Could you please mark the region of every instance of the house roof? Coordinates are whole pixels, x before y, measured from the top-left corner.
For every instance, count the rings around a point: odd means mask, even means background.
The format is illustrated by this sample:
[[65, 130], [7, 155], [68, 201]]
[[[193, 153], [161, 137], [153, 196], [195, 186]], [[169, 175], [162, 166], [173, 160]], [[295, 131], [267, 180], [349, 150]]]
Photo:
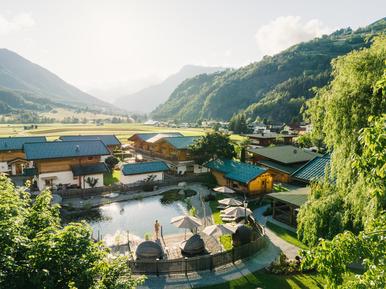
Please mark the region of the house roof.
[[193, 143], [201, 137], [199, 136], [182, 136], [180, 137], [168, 137], [164, 138], [164, 140], [177, 149], [188, 149]]
[[154, 172], [158, 172], [165, 171], [169, 170], [169, 168], [165, 162], [161, 161], [154, 161], [152, 162], [132, 163], [123, 165], [122, 168], [122, 173], [125, 175], [132, 175], [149, 173]]
[[0, 138], [0, 151], [21, 150], [23, 149], [23, 145], [26, 143], [40, 142], [44, 142], [46, 141], [46, 137], [42, 136], [36, 136], [34, 137], [6, 137]]
[[71, 135], [67, 136], [61, 136], [58, 138], [64, 141], [68, 141], [87, 140], [101, 140], [106, 146], [115, 145], [121, 145], [121, 143], [118, 138], [114, 135]]
[[267, 169], [262, 167], [246, 163], [243, 163], [227, 159], [224, 160], [218, 159], [209, 162], [205, 164], [206, 167], [223, 173], [226, 178], [237, 181], [242, 183], [247, 184], [254, 179], [267, 171]]
[[106, 164], [101, 162], [101, 163], [92, 164], [84, 165], [75, 165], [71, 166], [72, 171], [74, 176], [80, 176], [96, 174], [104, 173], [108, 171]]
[[283, 134], [279, 134], [275, 132], [267, 132], [269, 133], [264, 133], [248, 134], [244, 135], [250, 138], [263, 139], [268, 139], [283, 138], [293, 138], [294, 136], [295, 135]]
[[85, 140], [81, 141], [56, 141], [52, 142], [30, 143], [26, 143], [24, 146], [25, 155], [27, 160], [32, 160], [51, 159], [60, 158], [79, 157], [92, 156], [109, 155], [110, 153], [109, 151], [102, 141], [98, 140]]
[[307, 201], [310, 190], [310, 188], [308, 187], [303, 187], [305, 188], [300, 188], [285, 192], [277, 192], [268, 194], [267, 196], [285, 203], [293, 205], [297, 207], [299, 207], [305, 203]]
[[[161, 134], [162, 133], [138, 133], [134, 134], [127, 140], [131, 141], [136, 140], [134, 139], [139, 138], [144, 141], [147, 141], [157, 135]], [[174, 132], [164, 132], [163, 134], [172, 134], [176, 136], [184, 136], [180, 133]]]
[[309, 182], [316, 179], [320, 179], [324, 177], [325, 173], [326, 166], [330, 167], [330, 156], [331, 155], [327, 154], [323, 156], [318, 156], [311, 160], [294, 172], [293, 171], [292, 177], [302, 181]]
[[283, 164], [276, 162], [268, 160], [258, 160], [257, 163], [262, 165], [263, 166], [270, 168], [277, 171], [283, 172], [290, 175], [302, 166], [302, 164]]
[[281, 146], [277, 146], [261, 148], [251, 148], [247, 150], [253, 154], [259, 155], [270, 160], [285, 164], [289, 164], [309, 161], [317, 156], [321, 156], [319, 154], [289, 145], [285, 145]]
[[156, 134], [156, 135], [146, 140], [146, 142], [150, 143], [154, 143], [160, 140], [168, 137], [172, 138], [175, 137], [179, 137], [183, 136], [179, 133], [159, 133], [161, 134]]

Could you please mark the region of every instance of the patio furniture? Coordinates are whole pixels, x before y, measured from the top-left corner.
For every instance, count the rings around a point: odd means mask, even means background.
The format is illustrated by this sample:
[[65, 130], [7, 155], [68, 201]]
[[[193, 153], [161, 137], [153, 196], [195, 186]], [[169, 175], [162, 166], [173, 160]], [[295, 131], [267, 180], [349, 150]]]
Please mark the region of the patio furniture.
[[136, 255], [137, 259], [144, 260], [151, 260], [162, 259], [163, 255], [163, 251], [161, 246], [157, 243], [153, 241], [145, 241], [141, 243], [140, 243], [136, 250]]
[[183, 255], [191, 256], [200, 255], [204, 253], [205, 253], [205, 244], [200, 235], [196, 234], [195, 234], [187, 240], [180, 243], [180, 248]]
[[178, 216], [171, 219], [171, 224], [174, 224], [176, 227], [185, 229], [185, 241], [186, 239], [186, 229], [188, 229], [192, 230], [202, 225], [201, 221], [197, 218], [192, 216], [182, 215], [180, 216]]
[[253, 233], [252, 229], [244, 225], [242, 225], [237, 228], [235, 233], [232, 236], [233, 245], [236, 246], [238, 246], [249, 243], [252, 241]]
[[215, 225], [207, 226], [202, 232], [209, 236], [219, 237], [226, 234], [231, 234], [235, 233], [237, 228], [228, 224], [217, 224]]

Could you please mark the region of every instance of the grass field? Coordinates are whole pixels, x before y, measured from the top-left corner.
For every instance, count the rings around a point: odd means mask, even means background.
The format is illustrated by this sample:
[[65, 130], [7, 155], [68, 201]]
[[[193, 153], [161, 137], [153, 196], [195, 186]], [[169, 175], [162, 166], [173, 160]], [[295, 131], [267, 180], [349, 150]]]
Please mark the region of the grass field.
[[313, 274], [282, 275], [277, 275], [269, 274], [259, 271], [252, 274], [245, 275], [244, 277], [237, 279], [224, 283], [212, 286], [200, 287], [202, 289], [255, 289], [260, 287], [266, 289], [314, 289], [323, 288], [323, 280], [320, 276]]
[[289, 243], [294, 245], [300, 248], [305, 250], [309, 248], [308, 247], [300, 241], [298, 240], [297, 235], [296, 233], [292, 232], [274, 224], [270, 222], [267, 222], [266, 226], [277, 235], [281, 238]]
[[[174, 128], [150, 126], [141, 124], [133, 123], [107, 124], [100, 126], [93, 124], [65, 124], [60, 123], [56, 124], [39, 124], [37, 129], [29, 130], [24, 130], [24, 124], [0, 124], [0, 136], [4, 137], [11, 136], [27, 136], [38, 135], [47, 136], [49, 140], [57, 139], [60, 135], [99, 134], [115, 134], [121, 141], [123, 143], [127, 142], [127, 138], [136, 133], [151, 132], [179, 132], [184, 135], [188, 136], [203, 135], [211, 129], [195, 128]], [[232, 135], [231, 138], [234, 141], [241, 141], [244, 137], [237, 135]]]

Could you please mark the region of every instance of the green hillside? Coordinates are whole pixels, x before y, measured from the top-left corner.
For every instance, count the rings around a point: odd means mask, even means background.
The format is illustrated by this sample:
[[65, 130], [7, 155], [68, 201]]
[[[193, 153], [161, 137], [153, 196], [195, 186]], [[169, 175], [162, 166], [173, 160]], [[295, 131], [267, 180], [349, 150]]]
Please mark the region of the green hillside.
[[330, 79], [331, 65], [331, 60], [337, 57], [348, 53], [353, 50], [369, 46], [368, 36], [386, 32], [386, 17], [366, 27], [353, 31], [349, 28], [339, 30], [329, 35], [296, 45], [274, 56], [265, 56], [262, 60], [236, 70], [229, 70], [213, 74], [203, 74], [187, 80], [177, 87], [166, 102], [153, 111], [151, 115], [154, 119], [165, 120], [175, 119], [179, 121], [195, 121], [199, 119], [210, 119], [227, 120], [231, 118], [234, 113], [245, 112], [247, 116], [253, 119], [257, 117], [277, 122], [287, 122], [300, 119], [300, 110], [305, 100], [313, 97], [312, 88], [325, 86]]
[[[0, 49], [0, 87], [5, 88], [8, 92], [13, 90], [15, 95], [19, 95], [22, 98], [29, 95], [31, 97], [44, 99], [43, 104], [47, 99], [49, 104], [59, 103], [79, 107], [88, 107], [100, 109], [113, 109], [113, 106], [98, 99], [82, 91], [61, 79], [56, 75], [44, 68], [38, 65], [33, 63], [12, 51], [5, 49]], [[11, 104], [5, 101], [5, 104], [11, 107], [16, 103]], [[5, 100], [2, 97], [1, 101]]]

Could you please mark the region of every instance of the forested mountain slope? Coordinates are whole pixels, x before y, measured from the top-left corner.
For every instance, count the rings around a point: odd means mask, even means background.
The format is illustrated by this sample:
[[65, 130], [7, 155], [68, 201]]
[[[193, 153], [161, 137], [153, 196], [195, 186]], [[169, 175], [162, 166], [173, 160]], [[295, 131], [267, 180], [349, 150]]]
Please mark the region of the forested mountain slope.
[[331, 67], [331, 60], [339, 56], [344, 55], [354, 50], [370, 46], [369, 36], [386, 32], [386, 17], [364, 28], [360, 28], [354, 31], [349, 28], [339, 30], [331, 34], [306, 42], [297, 44], [274, 56], [266, 56], [262, 60], [236, 70], [229, 70], [213, 74], [202, 74], [187, 80], [177, 87], [166, 102], [155, 109], [151, 115], [154, 119], [164, 120], [173, 119], [180, 121], [196, 121], [200, 119], [209, 119], [228, 120], [233, 114], [241, 112], [246, 113], [249, 118], [253, 119], [257, 117], [276, 122], [287, 122], [300, 119], [300, 110], [305, 100], [313, 97], [312, 88], [325, 86], [330, 79]]
[[14, 90], [14, 94], [23, 97], [19, 94], [28, 94], [36, 98], [44, 98], [56, 103], [86, 107], [107, 108], [111, 108], [112, 106], [84, 92], [62, 80], [56, 75], [44, 68], [38, 65], [33, 63], [19, 55], [7, 49], [0, 49], [0, 87], [10, 90]]
[[155, 109], [158, 105], [163, 103], [167, 100], [170, 95], [177, 87], [180, 84], [185, 80], [200, 74], [207, 73], [212, 73], [218, 71], [224, 70], [224, 68], [218, 67], [210, 67], [191, 65], [186, 65], [176, 73], [170, 76], [160, 83], [143, 89], [137, 92], [120, 98], [113, 103], [118, 106], [126, 109], [129, 111], [140, 112], [144, 112], [148, 113]]

